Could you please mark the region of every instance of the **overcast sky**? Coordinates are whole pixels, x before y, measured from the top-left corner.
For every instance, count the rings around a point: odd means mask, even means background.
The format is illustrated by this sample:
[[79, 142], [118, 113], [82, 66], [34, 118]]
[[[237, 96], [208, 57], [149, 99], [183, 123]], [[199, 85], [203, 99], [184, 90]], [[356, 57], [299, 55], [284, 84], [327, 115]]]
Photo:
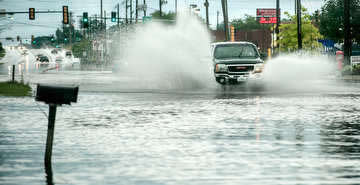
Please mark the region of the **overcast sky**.
[[[28, 20], [28, 14], [17, 14], [12, 16], [8, 16], [0, 18], [0, 28], [6, 28], [0, 34], [0, 38], [9, 37], [15, 37], [19, 35], [24, 38], [30, 38], [32, 34], [36, 36], [54, 34], [56, 28], [61, 27], [62, 13], [56, 14], [36, 14], [36, 20]], [[89, 12], [89, 15], [100, 14], [100, 0], [0, 0], [0, 9], [6, 9], [6, 11], [28, 11], [28, 8], [34, 8], [37, 10], [62, 10], [62, 5], [68, 5], [70, 11], [72, 11], [77, 22], [83, 11]], [[241, 18], [246, 14], [255, 16], [257, 8], [276, 8], [276, 0], [228, 0], [229, 14], [229, 19]], [[221, 5], [221, 0], [209, 0], [210, 7], [209, 5], [210, 25], [216, 26], [217, 12], [218, 10], [220, 13], [219, 19], [222, 20]], [[103, 0], [103, 10], [105, 10], [109, 16], [110, 12], [116, 10], [115, 8], [116, 4], [120, 3], [120, 13], [123, 18], [125, 15], [125, 7], [124, 0]], [[200, 16], [205, 17], [205, 9], [203, 5], [205, 0], [177, 0], [178, 4], [178, 10], [188, 8], [190, 4], [197, 4], [200, 9]], [[307, 8], [309, 12], [313, 12], [318, 9], [323, 5], [323, 0], [302, 0], [302, 5]], [[287, 11], [294, 15], [295, 0], [280, 0], [280, 5], [282, 12]], [[159, 8], [159, 0], [146, 0], [148, 7], [148, 12], [151, 13]], [[174, 11], [175, 7], [175, 0], [166, 0], [169, 2], [163, 6], [164, 11]], [[138, 0], [140, 5], [145, 0]], [[142, 13], [138, 15], [142, 17]]]

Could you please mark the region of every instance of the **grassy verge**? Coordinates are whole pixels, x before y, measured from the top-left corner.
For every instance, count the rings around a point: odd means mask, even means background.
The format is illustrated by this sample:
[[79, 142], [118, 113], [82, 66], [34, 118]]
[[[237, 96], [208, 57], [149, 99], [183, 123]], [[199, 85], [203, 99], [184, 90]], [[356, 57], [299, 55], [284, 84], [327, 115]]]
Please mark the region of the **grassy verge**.
[[17, 82], [0, 82], [0, 96], [30, 96], [31, 94], [31, 88], [29, 85]]
[[0, 58], [4, 57], [5, 55], [5, 51], [0, 51]]

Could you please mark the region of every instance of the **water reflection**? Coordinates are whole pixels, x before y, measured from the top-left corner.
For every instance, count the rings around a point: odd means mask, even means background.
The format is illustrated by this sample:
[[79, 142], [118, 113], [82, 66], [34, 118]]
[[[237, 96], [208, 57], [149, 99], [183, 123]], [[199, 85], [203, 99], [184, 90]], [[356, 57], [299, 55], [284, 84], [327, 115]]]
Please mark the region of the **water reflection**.
[[52, 167], [51, 163], [47, 165], [45, 165], [45, 169], [46, 181], [47, 185], [54, 185], [53, 180], [53, 176]]
[[344, 157], [354, 159], [360, 159], [360, 124], [356, 122], [351, 122], [344, 121], [340, 122], [334, 122], [326, 124], [322, 126], [321, 132], [322, 138], [321, 136], [322, 142], [321, 147], [323, 151], [336, 156], [341, 155]]

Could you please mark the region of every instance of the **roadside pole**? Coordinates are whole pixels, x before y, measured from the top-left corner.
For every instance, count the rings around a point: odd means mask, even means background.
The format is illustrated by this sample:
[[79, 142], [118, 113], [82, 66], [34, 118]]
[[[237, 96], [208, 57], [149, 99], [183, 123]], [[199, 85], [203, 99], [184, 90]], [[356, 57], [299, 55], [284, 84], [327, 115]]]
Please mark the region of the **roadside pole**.
[[12, 65], [12, 81], [14, 84], [15, 80], [15, 65]]
[[119, 29], [120, 21], [120, 6], [118, 2], [117, 7], [117, 25]]
[[351, 48], [352, 42], [351, 44], [351, 39], [350, 22], [350, 0], [344, 0], [344, 63], [345, 65], [349, 65], [350, 64]]
[[159, 0], [159, 14], [161, 18], [162, 15], [162, 0]]
[[138, 23], [138, 0], [136, 0], [135, 3], [135, 23]]
[[206, 22], [208, 29], [209, 27], [209, 12], [208, 7], [209, 9], [209, 4], [208, 0], [205, 0], [204, 7], [205, 5], [206, 11]]
[[133, 20], [132, 16], [133, 12], [132, 1], [134, 0], [130, 0], [130, 24], [132, 24], [132, 20], [133, 22], [132, 18]]
[[223, 16], [224, 22], [225, 38], [226, 41], [229, 41], [229, 29], [228, 20], [227, 15], [228, 17], [227, 10], [227, 0], [221, 0], [222, 6]]
[[276, 15], [277, 19], [276, 23], [276, 27], [275, 31], [276, 35], [276, 49], [278, 54], [279, 52], [279, 47], [280, 49], [279, 45], [278, 40], [279, 42], [279, 31], [280, 33], [279, 28], [281, 19], [280, 18], [280, 0], [276, 0]]
[[297, 0], [297, 29], [298, 45], [298, 50], [302, 50], [302, 30], [301, 15], [301, 0]]
[[144, 0], [143, 3], [144, 7], [143, 12], [144, 16], [146, 16], [146, 6], [147, 8], [146, 4], [146, 0]]
[[125, 17], [125, 22], [127, 26], [128, 23], [128, 0], [125, 0], [125, 10], [126, 8]]

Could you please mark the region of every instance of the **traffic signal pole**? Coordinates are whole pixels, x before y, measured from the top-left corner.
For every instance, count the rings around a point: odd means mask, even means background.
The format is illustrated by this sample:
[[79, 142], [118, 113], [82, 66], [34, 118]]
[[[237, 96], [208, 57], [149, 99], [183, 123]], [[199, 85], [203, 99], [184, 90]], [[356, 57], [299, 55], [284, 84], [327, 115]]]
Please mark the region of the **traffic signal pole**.
[[119, 28], [120, 22], [120, 6], [118, 2], [117, 7], [117, 25]]

